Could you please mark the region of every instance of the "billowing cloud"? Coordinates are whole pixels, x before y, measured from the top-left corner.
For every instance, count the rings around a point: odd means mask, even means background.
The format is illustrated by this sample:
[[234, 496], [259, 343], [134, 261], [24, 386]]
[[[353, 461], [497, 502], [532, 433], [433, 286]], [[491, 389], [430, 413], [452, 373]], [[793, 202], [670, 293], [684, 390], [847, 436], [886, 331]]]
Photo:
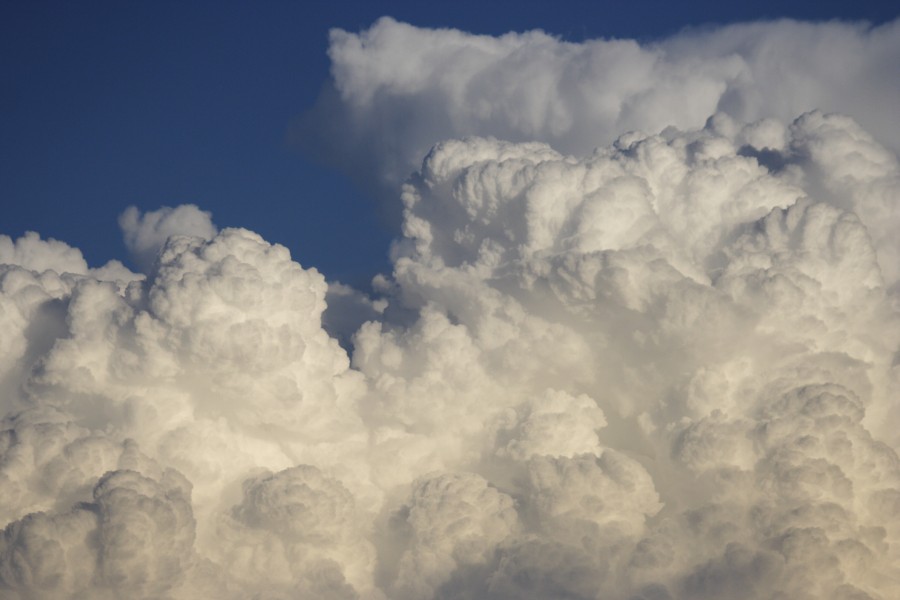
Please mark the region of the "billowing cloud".
[[573, 44], [539, 31], [491, 37], [449, 29], [423, 29], [384, 17], [360, 33], [332, 30], [329, 49], [333, 79], [316, 108], [303, 119], [296, 133], [305, 147], [370, 185], [386, 187], [388, 199], [435, 142], [472, 135], [489, 136], [518, 142], [540, 140], [565, 153], [585, 154], [629, 131], [658, 132], [671, 125], [683, 129], [701, 127], [710, 114], [721, 112], [747, 123], [771, 116], [786, 122], [812, 109], [849, 114], [896, 152], [900, 151], [900, 126], [895, 116], [900, 87], [895, 65], [900, 52], [900, 20], [874, 28], [862, 23], [807, 23], [784, 20], [685, 31], [665, 40], [643, 43], [628, 39], [594, 40]]
[[[575, 154], [516, 129], [507, 141], [485, 135], [435, 143], [402, 189], [403, 230], [392, 249], [394, 272], [376, 277], [374, 299], [325, 278], [249, 230], [212, 228], [210, 216], [193, 206], [122, 216], [130, 247], [153, 259], [145, 277], [124, 270], [91, 271], [77, 250], [34, 234], [0, 241], [0, 412], [0, 591], [13, 600], [44, 598], [546, 598], [649, 600], [828, 598], [883, 600], [900, 596], [900, 481], [899, 434], [900, 264], [898, 158], [851, 117], [821, 111], [744, 121], [714, 102], [697, 124], [655, 107], [648, 91], [645, 133], [630, 132], [602, 141], [621, 122], [583, 113], [585, 138], [597, 134], [597, 149]], [[588, 52], [536, 33], [495, 39], [419, 30], [382, 20], [367, 33], [374, 49], [381, 30], [455, 41], [459, 69], [493, 68], [490, 51], [540, 42], [553, 52]], [[787, 31], [882, 43], [893, 29], [786, 23], [703, 33], [707, 42]], [[382, 72], [415, 91], [419, 72], [448, 76], [401, 47]], [[700, 62], [688, 69], [657, 48], [653, 66], [676, 87], [706, 75]], [[495, 103], [489, 122], [508, 128], [519, 108]], [[673, 57], [699, 52], [686, 36], [666, 45]], [[367, 99], [397, 111], [409, 106], [387, 93]], [[624, 99], [634, 94], [620, 81], [609, 85]], [[336, 34], [334, 44], [353, 44], [354, 36]], [[452, 122], [450, 104], [434, 108]], [[357, 136], [382, 135], [359, 125]], [[604, 52], [622, 43], [597, 42]]]

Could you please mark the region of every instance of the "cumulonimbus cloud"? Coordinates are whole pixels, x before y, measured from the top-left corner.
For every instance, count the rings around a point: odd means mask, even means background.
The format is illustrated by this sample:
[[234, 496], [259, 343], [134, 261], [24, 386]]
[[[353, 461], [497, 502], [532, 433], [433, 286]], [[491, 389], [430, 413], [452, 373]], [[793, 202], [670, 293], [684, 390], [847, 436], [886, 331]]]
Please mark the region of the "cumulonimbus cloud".
[[[699, 123], [624, 134], [578, 156], [543, 142], [474, 137], [436, 142], [402, 188], [403, 232], [392, 248], [394, 271], [376, 278], [377, 300], [333, 284], [249, 230], [237, 229], [186, 231], [153, 226], [190, 207], [122, 218], [126, 235], [161, 244], [145, 277], [115, 265], [92, 271], [75, 248], [30, 234], [16, 241], [0, 236], [0, 522], [0, 591], [9, 598], [473, 598], [757, 599], [768, 598], [889, 600], [900, 594], [900, 438], [897, 434], [900, 341], [897, 156], [851, 118], [816, 110], [789, 118], [744, 121], [719, 111]], [[466, 44], [488, 50], [529, 40], [565, 47], [540, 33], [496, 39], [418, 30], [383, 20], [375, 29], [458, 40], [460, 61], [476, 63]], [[345, 298], [338, 311], [364, 305], [366, 318], [342, 347], [323, 325], [328, 296]], [[792, 24], [768, 25], [876, 37], [896, 29]], [[333, 313], [333, 323], [359, 322]]]

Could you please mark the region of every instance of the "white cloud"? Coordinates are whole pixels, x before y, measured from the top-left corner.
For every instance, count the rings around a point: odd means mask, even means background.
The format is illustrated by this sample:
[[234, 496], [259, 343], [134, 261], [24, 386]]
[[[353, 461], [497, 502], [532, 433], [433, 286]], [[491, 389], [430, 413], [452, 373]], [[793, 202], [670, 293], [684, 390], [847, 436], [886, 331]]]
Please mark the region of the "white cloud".
[[52, 272], [59, 275], [87, 275], [105, 281], [113, 281], [128, 282], [140, 278], [140, 275], [133, 273], [116, 260], [112, 260], [101, 267], [90, 269], [80, 250], [52, 238], [44, 240], [36, 232], [27, 232], [17, 240], [5, 235], [0, 235], [0, 265], [14, 265], [41, 274]]
[[[650, 49], [626, 42], [568, 45], [538, 33], [485, 39], [451, 31], [430, 32], [382, 20], [361, 38], [338, 34], [332, 45], [336, 74], [357, 86], [344, 100], [395, 115], [414, 107], [398, 95], [432, 95], [438, 125], [455, 124], [458, 91], [472, 88], [472, 111], [504, 61], [518, 61], [474, 125], [514, 138], [472, 137], [436, 143], [402, 189], [403, 233], [393, 248], [394, 272], [377, 278], [375, 299], [334, 284], [292, 261], [287, 250], [243, 229], [214, 230], [210, 216], [193, 206], [122, 215], [129, 248], [154, 264], [144, 279], [116, 267], [91, 271], [75, 248], [33, 236], [0, 239], [0, 520], [0, 588], [8, 598], [420, 598], [598, 598], [691, 600], [697, 598], [892, 598], [900, 594], [900, 439], [897, 435], [900, 337], [897, 158], [851, 118], [818, 111], [744, 124], [722, 98], [740, 98], [749, 116], [766, 116], [753, 96], [792, 78], [754, 67], [773, 64], [761, 49], [794, 42], [798, 52], [783, 68], [809, 74], [815, 89], [831, 89], [808, 61], [840, 56], [878, 66], [867, 53], [889, 42], [894, 25], [873, 31], [846, 25], [763, 24], [685, 35]], [[582, 127], [533, 97], [506, 96], [509, 86], [541, 86], [576, 107], [579, 93], [541, 81], [551, 63], [566, 71], [579, 61], [607, 78], [613, 111], [605, 118], [603, 90], [584, 91], [599, 104], [578, 114]], [[610, 135], [627, 118], [646, 119], [648, 133], [627, 133], [577, 156], [578, 133]], [[711, 104], [666, 107], [656, 94], [700, 87]], [[792, 112], [807, 89], [802, 81], [765, 105]], [[340, 73], [370, 54], [381, 56], [377, 72]], [[399, 171], [421, 138], [414, 134], [391, 156]], [[331, 300], [331, 324], [349, 353], [323, 327]], [[408, 50], [425, 39], [436, 43], [422, 56]], [[660, 132], [652, 117], [679, 125]], [[648, 72], [666, 85], [647, 89]], [[369, 84], [389, 80], [390, 94]]]
[[88, 270], [87, 264], [79, 250], [57, 240], [51, 239], [44, 241], [36, 232], [28, 232], [20, 238], [14, 241], [8, 236], [0, 236], [0, 261], [4, 264], [18, 265], [33, 271], [40, 272], [51, 270], [61, 273], [86, 274]]
[[203, 239], [210, 239], [218, 232], [211, 219], [211, 213], [201, 210], [194, 205], [181, 205], [175, 208], [167, 207], [142, 214], [136, 207], [130, 206], [119, 216], [119, 224], [122, 230], [125, 244], [134, 261], [144, 272], [148, 272], [153, 265], [158, 253], [168, 238], [174, 235], [181, 235], [199, 237]]
[[316, 109], [305, 117], [297, 132], [306, 147], [368, 184], [387, 187], [388, 199], [432, 145], [446, 139], [474, 135], [517, 141], [541, 140], [566, 153], [585, 154], [631, 130], [655, 133], [669, 126], [685, 129], [699, 128], [710, 115], [720, 111], [746, 123], [771, 116], [786, 122], [811, 109], [849, 114], [896, 152], [900, 150], [900, 127], [894, 113], [900, 85], [895, 66], [900, 54], [900, 20], [874, 28], [862, 23], [807, 23], [784, 20], [686, 31], [664, 40], [642, 44], [630, 39], [568, 43], [539, 31], [495, 37], [475, 35], [452, 29], [423, 29], [384, 17], [360, 33], [332, 30], [329, 49], [333, 80]]
[[[72, 258], [78, 251], [31, 237], [11, 242], [2, 276], [4, 413], [0, 452], [4, 531], [0, 555], [1, 579], [13, 598], [168, 594], [175, 598], [312, 595], [329, 598], [570, 597], [822, 597], [853, 593], [885, 598], [894, 594], [900, 531], [894, 524], [900, 489], [894, 402], [899, 377], [892, 358], [900, 338], [894, 295], [895, 159], [849, 119], [812, 112], [787, 125], [771, 120], [745, 125], [719, 114], [702, 130], [651, 136], [630, 134], [582, 159], [563, 155], [544, 145], [475, 138], [438, 144], [404, 189], [405, 235], [394, 248], [395, 272], [377, 283], [381, 299], [353, 299], [373, 318], [352, 336], [352, 359], [322, 327], [327, 295], [357, 297], [293, 262], [286, 250], [242, 229], [226, 229], [209, 239], [178, 235], [164, 241], [148, 278], [107, 282]], [[862, 166], [842, 175], [848, 160]]]
[[490, 561], [495, 548], [516, 530], [518, 518], [513, 499], [490, 486], [488, 482], [476, 474], [442, 474], [434, 473], [420, 478], [413, 482], [411, 496], [391, 522], [404, 549], [396, 566], [397, 572], [391, 587], [391, 598], [433, 598], [441, 585], [446, 583], [456, 570]]

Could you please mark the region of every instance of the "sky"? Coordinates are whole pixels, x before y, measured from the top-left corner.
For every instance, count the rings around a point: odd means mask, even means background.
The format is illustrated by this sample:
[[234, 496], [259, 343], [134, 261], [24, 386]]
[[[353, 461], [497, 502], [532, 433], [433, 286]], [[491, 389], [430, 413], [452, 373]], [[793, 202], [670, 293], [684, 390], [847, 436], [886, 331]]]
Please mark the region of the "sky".
[[5, 81], [0, 99], [0, 172], [4, 205], [0, 232], [17, 237], [30, 229], [79, 247], [92, 265], [114, 258], [127, 259], [115, 221], [130, 204], [145, 210], [190, 203], [212, 212], [219, 226], [245, 226], [287, 246], [302, 264], [315, 266], [330, 277], [362, 287], [377, 273], [389, 270], [388, 246], [400, 223], [391, 200], [377, 199], [333, 164], [323, 164], [321, 149], [311, 148], [291, 134], [293, 123], [312, 107], [329, 76], [328, 33], [333, 27], [358, 32], [383, 15], [424, 27], [450, 27], [491, 35], [537, 28], [569, 41], [616, 37], [649, 40], [673, 34], [684, 28], [764, 18], [866, 19], [879, 24], [894, 17], [898, 9], [889, 2], [628, 2], [390, 2], [291, 2], [278, 0], [260, 4], [243, 2], [5, 2], [0, 10], [0, 67]]
[[433, 600], [890, 600], [900, 597], [900, 136], [900, 18], [888, 4], [550, 3], [324, 4], [314, 10], [296, 3], [39, 3], [3, 4], [0, 254], [0, 598], [12, 600], [220, 599]]

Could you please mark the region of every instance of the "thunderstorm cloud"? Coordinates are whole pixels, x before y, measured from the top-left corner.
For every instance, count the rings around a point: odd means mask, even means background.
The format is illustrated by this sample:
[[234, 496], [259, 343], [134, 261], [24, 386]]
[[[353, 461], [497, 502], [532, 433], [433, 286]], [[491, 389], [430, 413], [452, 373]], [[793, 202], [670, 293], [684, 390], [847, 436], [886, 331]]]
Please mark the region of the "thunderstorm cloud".
[[0, 596], [11, 600], [151, 598], [363, 599], [888, 600], [900, 597], [900, 132], [897, 114], [900, 21], [882, 26], [762, 22], [687, 33], [646, 46], [627, 39], [568, 43], [539, 32], [492, 37], [418, 28], [384, 18], [362, 33], [331, 33], [332, 82], [299, 128], [315, 150], [402, 208], [402, 232], [391, 248], [393, 272], [375, 277], [372, 297], [332, 281], [249, 230], [213, 226], [212, 215], [191, 204], [144, 213], [128, 207], [118, 221], [138, 274], [116, 261], [92, 268], [77, 249], [34, 233], [0, 239]]

